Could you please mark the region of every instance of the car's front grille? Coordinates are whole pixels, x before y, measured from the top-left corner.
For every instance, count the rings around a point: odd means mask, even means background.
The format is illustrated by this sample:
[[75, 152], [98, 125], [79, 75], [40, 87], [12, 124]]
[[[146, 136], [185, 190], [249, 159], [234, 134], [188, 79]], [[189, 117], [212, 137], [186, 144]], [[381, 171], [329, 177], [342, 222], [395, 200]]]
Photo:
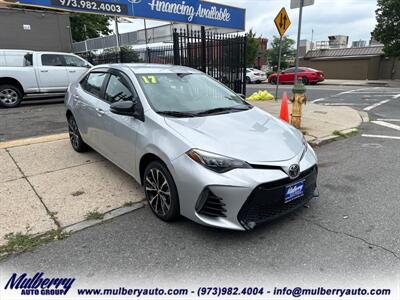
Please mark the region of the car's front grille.
[[196, 211], [200, 214], [211, 217], [226, 217], [225, 212], [226, 212], [225, 205], [220, 197], [216, 196], [209, 188], [206, 188], [202, 193], [200, 198], [196, 206]]
[[[318, 170], [316, 166], [315, 166], [301, 173], [299, 177], [294, 180], [288, 178], [272, 182], [262, 184], [255, 188], [246, 201], [239, 212], [238, 217], [239, 222], [247, 229], [252, 229], [255, 225], [275, 219], [292, 211], [308, 202], [313, 197], [316, 186], [316, 182]], [[288, 184], [295, 183], [304, 180], [304, 195], [301, 197], [287, 203], [284, 203], [284, 189]]]

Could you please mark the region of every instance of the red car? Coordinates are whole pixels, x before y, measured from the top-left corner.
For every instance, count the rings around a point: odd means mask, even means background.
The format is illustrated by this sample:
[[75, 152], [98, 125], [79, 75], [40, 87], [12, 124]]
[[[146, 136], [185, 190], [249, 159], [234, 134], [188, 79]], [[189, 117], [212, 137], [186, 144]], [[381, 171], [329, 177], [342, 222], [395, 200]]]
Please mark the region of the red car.
[[[324, 72], [320, 71], [310, 68], [300, 67], [298, 70], [298, 78], [302, 80], [304, 85], [311, 84], [316, 84], [320, 82], [324, 81], [325, 77]], [[285, 84], [283, 83], [293, 84], [295, 77], [295, 67], [281, 71], [279, 78], [279, 83]], [[273, 84], [277, 84], [277, 73], [272, 73], [268, 78], [268, 82]]]

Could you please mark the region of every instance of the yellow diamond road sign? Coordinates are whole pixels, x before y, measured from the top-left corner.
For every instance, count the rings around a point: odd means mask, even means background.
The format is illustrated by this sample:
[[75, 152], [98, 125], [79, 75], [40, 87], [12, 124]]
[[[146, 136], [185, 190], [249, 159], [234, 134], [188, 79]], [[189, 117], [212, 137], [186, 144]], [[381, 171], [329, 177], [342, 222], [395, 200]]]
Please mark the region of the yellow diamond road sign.
[[291, 22], [285, 8], [282, 8], [274, 20], [276, 26], [278, 30], [281, 37], [285, 34], [286, 30], [290, 27], [291, 23]]

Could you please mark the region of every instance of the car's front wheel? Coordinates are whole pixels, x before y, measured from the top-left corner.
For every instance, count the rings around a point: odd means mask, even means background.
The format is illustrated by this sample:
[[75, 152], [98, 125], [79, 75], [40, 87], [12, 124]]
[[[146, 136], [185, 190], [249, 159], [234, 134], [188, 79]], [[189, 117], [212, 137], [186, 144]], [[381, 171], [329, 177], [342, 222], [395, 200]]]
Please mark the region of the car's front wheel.
[[152, 161], [146, 168], [144, 174], [144, 187], [147, 200], [152, 210], [156, 216], [165, 221], [174, 221], [179, 217], [180, 213], [177, 189], [172, 176], [164, 164], [158, 161]]
[[71, 115], [68, 119], [68, 128], [70, 140], [72, 146], [75, 151], [80, 152], [85, 152], [89, 149], [88, 145], [84, 142], [80, 134], [78, 126], [74, 117]]

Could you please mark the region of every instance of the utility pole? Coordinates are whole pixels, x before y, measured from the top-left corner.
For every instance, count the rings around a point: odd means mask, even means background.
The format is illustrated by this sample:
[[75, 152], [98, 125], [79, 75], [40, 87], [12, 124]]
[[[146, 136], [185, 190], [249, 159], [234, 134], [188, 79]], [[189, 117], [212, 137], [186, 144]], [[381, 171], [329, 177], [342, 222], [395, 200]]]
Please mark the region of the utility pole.
[[277, 79], [275, 93], [275, 101], [277, 101], [278, 97], [278, 92], [280, 80], [279, 82], [280, 73], [281, 63], [282, 48], [282, 44], [283, 36], [280, 36], [279, 45], [278, 63], [277, 74]]
[[296, 56], [295, 75], [295, 79], [294, 84], [297, 84], [298, 78], [299, 57], [300, 42], [301, 34], [302, 15], [303, 10], [304, 0], [300, 0], [299, 15], [298, 31], [297, 38], [297, 45]]

